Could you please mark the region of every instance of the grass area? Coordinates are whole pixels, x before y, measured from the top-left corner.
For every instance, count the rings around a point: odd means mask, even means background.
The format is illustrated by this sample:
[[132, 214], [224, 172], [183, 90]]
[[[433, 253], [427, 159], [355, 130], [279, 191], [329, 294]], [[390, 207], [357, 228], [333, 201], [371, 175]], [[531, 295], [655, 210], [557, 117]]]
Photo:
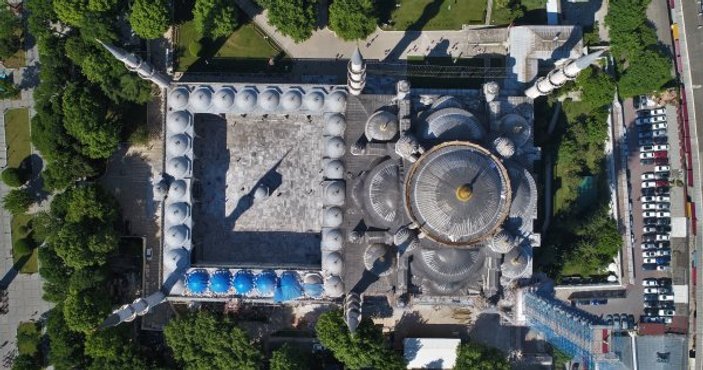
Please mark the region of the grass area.
[[506, 25], [513, 22], [511, 12], [507, 7], [514, 3], [519, 3], [518, 5], [522, 13], [523, 14], [513, 21], [515, 24], [522, 25], [538, 24], [539, 25], [547, 23], [546, 8], [546, 0], [508, 0], [506, 1], [494, 0], [493, 5], [492, 15], [490, 23], [493, 25]]
[[17, 345], [19, 354], [35, 355], [38, 352], [41, 339], [41, 335], [40, 326], [34, 322], [22, 322], [18, 325], [17, 332]]
[[380, 25], [391, 24], [384, 29], [404, 31], [404, 30], [459, 30], [463, 24], [480, 24], [484, 23], [487, 5], [487, 0], [382, 0], [376, 2], [378, 16]]
[[7, 146], [7, 163], [8, 167], [19, 167], [23, 160], [31, 154], [29, 118], [29, 113], [27, 108], [20, 108], [18, 109], [11, 109], [6, 112], [4, 117], [5, 121], [5, 130]]
[[22, 259], [27, 257], [26, 261], [20, 269], [20, 273], [31, 274], [38, 272], [38, 252], [37, 248], [34, 248], [29, 256], [20, 256], [19, 253], [15, 253], [14, 249], [15, 241], [25, 238], [29, 238], [30, 231], [29, 224], [32, 218], [32, 215], [23, 214], [12, 216], [11, 225], [11, 234], [13, 246], [13, 263], [16, 263]]
[[[281, 59], [282, 55], [269, 41], [264, 38], [251, 22], [242, 23], [229, 37], [215, 40], [203, 39], [196, 29], [193, 20], [183, 22], [178, 26], [176, 48], [178, 57], [176, 70], [182, 72], [186, 71], [223, 70], [229, 69], [246, 72], [256, 72], [268, 69], [269, 58]], [[189, 49], [189, 44], [201, 40], [202, 48], [199, 56], [193, 55]]]

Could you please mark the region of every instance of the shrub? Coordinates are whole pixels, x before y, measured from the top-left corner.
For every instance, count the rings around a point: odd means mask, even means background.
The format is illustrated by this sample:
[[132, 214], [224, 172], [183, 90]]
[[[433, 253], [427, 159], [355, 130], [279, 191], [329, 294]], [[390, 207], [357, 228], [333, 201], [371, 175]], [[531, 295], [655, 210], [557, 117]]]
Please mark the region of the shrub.
[[23, 171], [18, 168], [11, 167], [6, 169], [2, 172], [2, 179], [5, 184], [11, 187], [18, 187], [23, 185], [26, 181], [26, 177], [23, 172]]
[[32, 203], [32, 199], [28, 191], [23, 189], [14, 189], [7, 193], [3, 199], [3, 207], [7, 210], [14, 215], [24, 213], [29, 209], [29, 207]]
[[191, 55], [196, 57], [199, 56], [202, 49], [202, 45], [201, 45], [200, 41], [196, 40], [192, 41], [188, 44], [188, 50]]
[[22, 238], [24, 239], [19, 239], [14, 242], [14, 253], [16, 253], [18, 257], [19, 256], [25, 256], [31, 254], [32, 250], [34, 247], [34, 245], [31, 239], [27, 238]]

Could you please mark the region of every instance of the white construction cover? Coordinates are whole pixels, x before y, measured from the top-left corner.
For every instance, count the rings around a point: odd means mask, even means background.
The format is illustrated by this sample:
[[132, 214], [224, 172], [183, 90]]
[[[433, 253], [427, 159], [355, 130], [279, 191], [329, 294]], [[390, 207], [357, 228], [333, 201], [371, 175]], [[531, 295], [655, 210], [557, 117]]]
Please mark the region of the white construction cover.
[[672, 227], [671, 232], [671, 237], [680, 237], [682, 238], [687, 236], [687, 222], [686, 217], [671, 217], [671, 224]]
[[673, 285], [674, 304], [675, 303], [687, 304], [689, 300], [689, 291], [687, 283], [686, 285]]
[[460, 344], [460, 339], [414, 338], [406, 338], [404, 341], [404, 357], [407, 363], [407, 369], [451, 369], [455, 366], [457, 355], [457, 348]]

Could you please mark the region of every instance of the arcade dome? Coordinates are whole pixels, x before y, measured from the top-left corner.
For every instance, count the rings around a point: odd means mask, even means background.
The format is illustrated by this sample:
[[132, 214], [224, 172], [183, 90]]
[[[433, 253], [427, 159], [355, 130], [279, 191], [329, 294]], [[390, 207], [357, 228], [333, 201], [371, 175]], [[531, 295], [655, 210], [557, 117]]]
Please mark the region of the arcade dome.
[[344, 284], [339, 276], [331, 276], [325, 280], [324, 285], [324, 289], [326, 294], [331, 297], [339, 297], [344, 294]]
[[236, 95], [235, 100], [235, 104], [238, 109], [244, 112], [248, 112], [253, 110], [256, 106], [257, 100], [257, 92], [251, 88], [245, 88]]
[[398, 117], [394, 114], [385, 110], [379, 110], [370, 116], [367, 121], [365, 127], [365, 136], [370, 141], [390, 141], [398, 135], [399, 126]]
[[173, 135], [168, 138], [167, 146], [167, 152], [172, 156], [180, 156], [186, 153], [191, 147], [191, 141], [189, 136], [185, 134], [181, 133]]
[[324, 204], [329, 205], [343, 205], [346, 199], [345, 188], [344, 182], [340, 181], [330, 181], [325, 185], [324, 190]]
[[346, 128], [346, 120], [344, 116], [338, 113], [336, 113], [327, 117], [325, 121], [325, 134], [332, 136], [343, 136], [344, 132]]
[[232, 279], [232, 284], [234, 288], [236, 293], [241, 295], [245, 295], [250, 293], [254, 287], [254, 276], [251, 271], [247, 270], [240, 270], [235, 273]]
[[335, 180], [339, 180], [343, 179], [344, 175], [345, 168], [343, 163], [338, 160], [329, 160], [325, 166], [324, 171], [324, 177], [328, 179]]
[[164, 236], [165, 242], [168, 246], [175, 247], [179, 247], [183, 245], [189, 237], [189, 228], [184, 225], [177, 225], [169, 228], [166, 232]]
[[183, 202], [177, 202], [168, 205], [165, 212], [165, 217], [169, 224], [180, 224], [184, 222], [190, 215], [190, 204]]
[[191, 119], [191, 115], [186, 111], [177, 111], [167, 114], [167, 128], [172, 132], [178, 132], [178, 133], [186, 131], [190, 127], [192, 123]]
[[279, 94], [276, 90], [272, 89], [268, 89], [259, 94], [258, 101], [259, 105], [263, 110], [268, 111], [273, 111], [277, 109], [280, 102], [280, 98]]
[[344, 217], [343, 210], [339, 207], [333, 206], [335, 207], [330, 207], [325, 210], [323, 214], [323, 227], [340, 227], [343, 221]]
[[172, 109], [177, 110], [181, 110], [186, 108], [188, 104], [189, 100], [189, 90], [185, 87], [181, 86], [174, 89], [169, 93], [168, 98], [168, 104]]
[[282, 107], [287, 111], [293, 111], [297, 110], [301, 107], [302, 103], [302, 95], [299, 91], [295, 90], [289, 90], [283, 94], [282, 99]]
[[210, 108], [212, 101], [212, 94], [210, 89], [206, 87], [200, 87], [193, 91], [194, 92], [190, 95], [189, 102], [192, 108], [197, 111], [206, 111]]
[[175, 248], [167, 249], [164, 253], [163, 260], [164, 258], [163, 264], [165, 268], [171, 271], [175, 271], [181, 268], [183, 268], [189, 265], [190, 259], [189, 252], [185, 249], [181, 247]]
[[225, 294], [229, 292], [230, 286], [231, 274], [229, 270], [223, 269], [219, 269], [212, 274], [210, 278], [210, 291], [215, 294]]
[[326, 100], [327, 110], [331, 112], [343, 112], [345, 108], [347, 99], [346, 92], [339, 90], [335, 90], [329, 94]]
[[224, 87], [215, 92], [213, 99], [213, 104], [217, 109], [221, 111], [230, 109], [234, 103], [235, 95], [234, 91], [228, 87]]
[[321, 249], [326, 250], [332, 251], [341, 250], [343, 238], [341, 233], [339, 229], [323, 229], [321, 236]]
[[175, 157], [170, 159], [167, 163], [167, 173], [177, 178], [181, 178], [186, 176], [190, 170], [190, 161], [187, 157], [183, 156], [178, 156], [180, 157]]
[[189, 292], [193, 294], [201, 294], [205, 293], [208, 288], [209, 276], [208, 272], [203, 269], [199, 269], [192, 271], [186, 275], [186, 287]]
[[325, 98], [322, 92], [314, 90], [316, 91], [311, 91], [306, 94], [303, 100], [306, 109], [310, 111], [317, 112], [322, 110], [324, 106], [325, 102]]
[[331, 252], [323, 259], [322, 268], [327, 274], [332, 275], [340, 275], [342, 271], [343, 267], [343, 262], [341, 254], [337, 252]]
[[346, 150], [344, 141], [341, 137], [333, 136], [335, 137], [330, 137], [326, 139], [325, 146], [325, 155], [330, 158], [335, 159], [341, 158], [344, 154]]
[[187, 192], [187, 185], [185, 181], [181, 180], [176, 180], [171, 184], [169, 188], [168, 195], [171, 200], [179, 200], [184, 198]]
[[260, 296], [267, 297], [273, 296], [276, 286], [278, 282], [278, 278], [276, 274], [273, 270], [265, 270], [256, 276], [255, 281], [255, 285], [256, 289]]

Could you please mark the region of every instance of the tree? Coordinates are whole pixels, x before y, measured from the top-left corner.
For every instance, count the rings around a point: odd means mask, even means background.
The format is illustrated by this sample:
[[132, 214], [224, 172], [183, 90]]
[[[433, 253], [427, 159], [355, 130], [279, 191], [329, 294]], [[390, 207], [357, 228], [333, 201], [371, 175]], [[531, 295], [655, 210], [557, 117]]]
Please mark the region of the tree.
[[581, 90], [581, 101], [589, 105], [591, 109], [601, 108], [612, 103], [614, 97], [615, 83], [611, 77], [596, 67], [590, 67], [580, 73], [576, 80], [576, 84]]
[[91, 266], [97, 266], [104, 265], [107, 261], [107, 256], [116, 250], [118, 246], [119, 238], [116, 232], [112, 227], [104, 225], [85, 225], [81, 223], [66, 223], [61, 228], [56, 235], [49, 239], [50, 244], [54, 247], [57, 255], [62, 258], [66, 265], [74, 269], [82, 269]]
[[94, 176], [98, 174], [97, 166], [96, 162], [82, 156], [74, 152], [68, 151], [65, 153], [59, 153], [54, 157], [52, 161], [48, 163], [45, 169], [42, 173], [45, 187], [50, 190], [59, 190], [64, 189], [76, 181]]
[[331, 5], [329, 9], [329, 24], [331, 29], [340, 37], [345, 40], [365, 39], [369, 35], [374, 32], [376, 28], [377, 20], [374, 14], [374, 8], [373, 3], [369, 0], [335, 0]]
[[270, 370], [292, 370], [305, 369], [309, 368], [308, 360], [302, 352], [294, 349], [286, 343], [283, 346], [273, 352], [270, 361]]
[[510, 367], [505, 355], [498, 350], [481, 345], [477, 343], [470, 342], [461, 344], [457, 349], [457, 359], [454, 369], [459, 370], [510, 370]]
[[97, 370], [106, 369], [147, 369], [149, 368], [144, 361], [139, 355], [135, 344], [131, 341], [130, 334], [130, 328], [127, 326], [121, 326], [97, 331], [87, 335], [85, 342], [85, 354], [91, 358], [92, 362], [89, 368]]
[[110, 224], [116, 221], [118, 217], [116, 209], [118, 205], [114, 197], [104, 191], [99, 185], [93, 184], [79, 185], [71, 188], [59, 196], [65, 207], [61, 210], [60, 215], [68, 222], [72, 222], [79, 223], [87, 220]]
[[2, 179], [5, 184], [11, 187], [18, 187], [23, 185], [27, 180], [22, 172], [19, 168], [9, 167], [2, 172]]
[[204, 370], [209, 369], [259, 369], [262, 359], [262, 355], [258, 348], [253, 344], [244, 331], [235, 325], [229, 317], [216, 316], [204, 311], [186, 315], [170, 321], [164, 329], [164, 334], [167, 344], [171, 349], [175, 358], [186, 369]]
[[651, 50], [645, 50], [632, 59], [629, 66], [624, 72], [618, 84], [620, 95], [624, 97], [630, 97], [659, 90], [668, 82], [672, 79], [671, 71], [672, 69], [672, 64], [670, 59], [659, 52]]
[[162, 37], [168, 28], [170, 20], [169, 6], [166, 0], [136, 0], [132, 6], [129, 21], [134, 31], [141, 37], [147, 39], [154, 39]]
[[59, 303], [49, 312], [46, 327], [46, 333], [49, 340], [49, 348], [48, 359], [55, 369], [61, 370], [66, 369], [85, 369], [88, 364], [88, 360], [85, 356], [83, 347], [84, 337], [81, 333], [72, 331], [68, 327], [64, 319], [62, 304]]
[[110, 312], [110, 304], [106, 295], [103, 287], [85, 289], [83, 290], [73, 290], [69, 285], [69, 289], [63, 303], [63, 312], [66, 323], [69, 329], [78, 332], [87, 333], [96, 329], [103, 320], [107, 317]]
[[16, 86], [14, 84], [10, 78], [4, 77], [6, 78], [0, 78], [0, 100], [5, 99], [13, 99], [20, 94], [20, 89]]
[[227, 36], [232, 33], [237, 26], [237, 21], [238, 15], [237, 8], [229, 2], [224, 0], [196, 0], [193, 10], [194, 22], [196, 29], [203, 37], [215, 39], [221, 37]]
[[354, 334], [350, 333], [343, 318], [341, 310], [335, 310], [321, 314], [316, 324], [315, 330], [320, 343], [331, 351], [337, 359], [350, 369], [374, 368], [381, 369], [405, 369], [404, 361], [398, 354], [387, 347], [381, 331], [375, 327], [370, 319], [364, 318]]
[[35, 355], [27, 354], [21, 354], [15, 358], [12, 364], [12, 370], [36, 370], [42, 368], [38, 363]]
[[27, 212], [33, 201], [28, 189], [13, 189], [7, 193], [3, 199], [3, 207], [11, 213], [15, 215]]
[[4, 4], [0, 6], [0, 58], [3, 59], [8, 58], [21, 49], [21, 35], [22, 31], [20, 19]]
[[62, 302], [68, 289], [68, 284], [66, 283], [70, 277], [72, 270], [66, 266], [61, 258], [57, 255], [52, 247], [48, 246], [38, 249], [39, 273], [44, 280], [43, 288], [44, 292], [43, 298], [54, 303]]
[[75, 84], [69, 84], [64, 92], [63, 101], [64, 124], [68, 133], [76, 138], [82, 145], [82, 152], [88, 157], [97, 159], [108, 158], [118, 146], [120, 127], [114, 115], [108, 113], [107, 105], [100, 95], [86, 87]]
[[297, 42], [304, 41], [310, 37], [315, 27], [316, 17], [316, 8], [317, 2], [314, 0], [270, 0], [268, 11], [268, 15], [269, 23], [276, 28], [282, 33], [292, 38]]

